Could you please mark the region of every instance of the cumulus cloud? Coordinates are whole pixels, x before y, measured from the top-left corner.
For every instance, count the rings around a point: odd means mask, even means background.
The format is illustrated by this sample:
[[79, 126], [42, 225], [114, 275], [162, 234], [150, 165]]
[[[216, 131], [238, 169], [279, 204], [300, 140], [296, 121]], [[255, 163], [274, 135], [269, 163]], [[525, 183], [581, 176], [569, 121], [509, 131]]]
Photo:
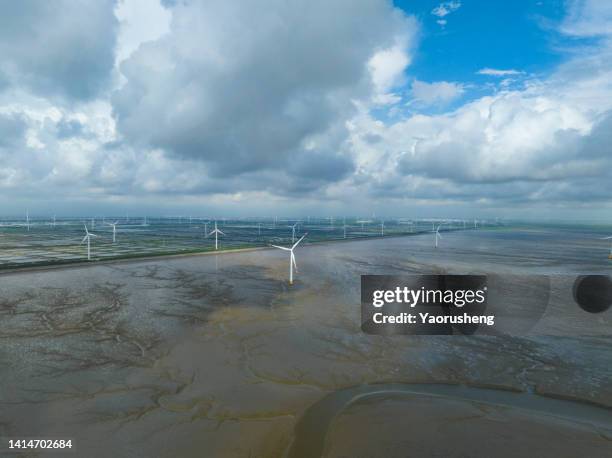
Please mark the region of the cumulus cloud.
[[[279, 0], [265, 5], [166, 0], [152, 15], [152, 30], [137, 21], [146, 5], [134, 0], [120, 2], [66, 2], [62, 13], [45, 2], [11, 3], [0, 23], [0, 185], [4, 208], [15, 196], [36, 201], [45, 198], [84, 203], [166, 202], [231, 203], [249, 211], [262, 202], [288, 202], [296, 208], [307, 203], [317, 209], [332, 202], [358, 212], [369, 206], [389, 207], [405, 203], [454, 206], [458, 203], [507, 208], [534, 204], [582, 206], [589, 202], [609, 202], [612, 191], [612, 63], [612, 48], [605, 39], [570, 57], [544, 80], [518, 78], [520, 70], [484, 68], [478, 74], [521, 81], [520, 86], [500, 84], [492, 94], [475, 99], [464, 82], [417, 80], [410, 73], [411, 57], [418, 38], [418, 23], [385, 1], [305, 2]], [[559, 30], [571, 36], [602, 37], [606, 9], [587, 1], [574, 3]], [[460, 6], [445, 1], [433, 16], [443, 21]], [[41, 24], [54, 23], [53, 31]]]
[[113, 12], [114, 0], [87, 1], [83, 0], [59, 0], [51, 2], [31, 0], [4, 2], [0, 19], [0, 86], [25, 86], [39, 95], [67, 97], [72, 100], [92, 99], [108, 86], [113, 68], [117, 21]]
[[[352, 139], [358, 153], [357, 168], [360, 177], [372, 177], [358, 184], [379, 197], [418, 199], [454, 200], [509, 205], [544, 202], [577, 202], [580, 195], [588, 202], [609, 201], [612, 190], [612, 156], [608, 146], [612, 141], [612, 83], [612, 66], [602, 64], [601, 55], [594, 63], [592, 55], [566, 64], [548, 80], [533, 83], [523, 90], [505, 91], [469, 102], [453, 112], [439, 115], [415, 115], [389, 125], [379, 124], [365, 112], [353, 129], [360, 134]], [[367, 143], [365, 131], [380, 138], [375, 144]]]
[[386, 2], [357, 1], [323, 2], [274, 2], [262, 7], [253, 3], [239, 4], [223, 1], [181, 2], [172, 6], [171, 32], [155, 42], [145, 43], [120, 66], [127, 83], [112, 96], [113, 111], [119, 131], [127, 143], [140, 148], [160, 148], [176, 158], [203, 161], [212, 176], [225, 177], [260, 170], [292, 171], [300, 176], [296, 165], [316, 160], [336, 173], [322, 175], [331, 181], [343, 178], [347, 166], [338, 167], [338, 157], [343, 164], [350, 162], [350, 156], [342, 153], [342, 143], [346, 136], [344, 123], [354, 110], [353, 99], [367, 99], [389, 89], [408, 62], [404, 54], [406, 32], [412, 25], [403, 14]]

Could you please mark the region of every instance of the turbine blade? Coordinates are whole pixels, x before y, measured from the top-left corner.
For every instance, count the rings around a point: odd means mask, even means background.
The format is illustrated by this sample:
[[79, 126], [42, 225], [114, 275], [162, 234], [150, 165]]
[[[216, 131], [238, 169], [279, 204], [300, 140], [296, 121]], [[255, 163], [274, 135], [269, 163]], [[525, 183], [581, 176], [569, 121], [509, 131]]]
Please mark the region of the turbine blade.
[[287, 251], [291, 251], [292, 250], [288, 248], [275, 245], [270, 245], [270, 246], [283, 250]]
[[86, 235], [82, 240], [81, 244], [85, 243], [86, 239], [87, 241], [88, 236]]
[[292, 249], [294, 248], [306, 237], [307, 233], [305, 234], [296, 242], [295, 243], [292, 247]]

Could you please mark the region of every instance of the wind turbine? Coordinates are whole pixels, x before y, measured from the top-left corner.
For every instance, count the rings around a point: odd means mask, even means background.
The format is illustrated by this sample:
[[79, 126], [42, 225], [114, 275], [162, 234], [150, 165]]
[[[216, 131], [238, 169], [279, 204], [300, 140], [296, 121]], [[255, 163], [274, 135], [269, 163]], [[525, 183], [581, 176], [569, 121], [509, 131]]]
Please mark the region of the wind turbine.
[[215, 234], [215, 250], [218, 250], [218, 235], [225, 235], [224, 233], [217, 228], [217, 223], [215, 220], [215, 229], [208, 234], [210, 235]]
[[31, 230], [30, 229], [29, 212], [30, 211], [26, 210], [26, 223], [27, 231]]
[[436, 231], [432, 231], [435, 235], [434, 234], [435, 244], [435, 248], [438, 248], [438, 238], [442, 239], [442, 237], [440, 233], [439, 234], [439, 230], [441, 226], [441, 224], [434, 230]]
[[205, 238], [208, 238], [208, 234], [209, 236], [207, 229], [209, 223], [207, 222], [205, 222], [204, 225], [205, 227], [204, 228]]
[[118, 221], [113, 222], [115, 223], [107, 223], [107, 225], [112, 226], [113, 230], [113, 243], [117, 242], [116, 241], [116, 226], [118, 223]]
[[293, 282], [293, 270], [295, 266], [296, 273], [298, 271], [294, 253], [294, 250], [301, 241], [305, 238], [307, 234], [304, 234], [298, 241], [293, 244], [291, 248], [284, 247], [275, 245], [270, 245], [273, 247], [286, 251], [290, 251], [289, 274], [289, 282], [292, 286]]
[[296, 222], [292, 227], [291, 225], [292, 231], [292, 243], [296, 242], [295, 241], [295, 233], [296, 227], [298, 224], [298, 222]]
[[84, 225], [85, 230], [86, 234], [83, 239], [81, 243], [82, 245], [86, 240], [87, 242], [87, 257], [88, 261], [91, 260], [91, 255], [90, 244], [91, 238], [92, 236], [96, 237], [98, 236], [94, 234], [89, 232], [86, 225]]
[[346, 234], [347, 236], [346, 229], [346, 224], [344, 221], [343, 228], [344, 234], [343, 238], [346, 239]]
[[601, 239], [604, 240], [611, 240], [610, 253], [608, 257], [610, 259], [612, 259], [612, 236], [608, 236], [610, 237], [605, 237]]
[[384, 236], [384, 221], [381, 221], [381, 236]]

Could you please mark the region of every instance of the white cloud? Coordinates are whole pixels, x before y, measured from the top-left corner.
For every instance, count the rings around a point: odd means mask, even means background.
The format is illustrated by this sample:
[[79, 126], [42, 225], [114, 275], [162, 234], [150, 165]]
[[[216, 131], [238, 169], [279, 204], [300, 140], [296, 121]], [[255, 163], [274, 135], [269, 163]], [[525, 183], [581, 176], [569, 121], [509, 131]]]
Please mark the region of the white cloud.
[[574, 36], [583, 37], [601, 36], [603, 37], [612, 35], [612, 2], [604, 0], [570, 0], [568, 3], [568, 13], [563, 21], [561, 25], [561, 31], [566, 34]]
[[412, 95], [415, 100], [420, 104], [425, 106], [440, 105], [445, 105], [460, 97], [464, 92], [465, 90], [462, 84], [453, 82], [442, 81], [429, 83], [417, 80], [414, 80], [411, 85]]
[[117, 43], [116, 61], [121, 62], [131, 55], [141, 44], [149, 41], [153, 41], [168, 33], [170, 29], [171, 13], [158, 2], [149, 0], [119, 0], [115, 9], [115, 13], [120, 25]]
[[442, 18], [458, 10], [461, 6], [461, 1], [449, 1], [441, 3], [436, 7], [432, 10], [431, 14], [440, 18]]
[[[149, 13], [138, 0], [126, 0], [114, 10], [121, 19], [117, 28], [105, 9], [109, 31], [119, 34], [116, 59], [112, 52], [116, 37], [97, 30], [77, 29], [82, 42], [103, 35], [110, 46], [77, 45], [52, 47], [53, 58], [23, 81], [16, 77], [0, 93], [0, 184], [3, 209], [18, 197], [38, 202], [43, 198], [91, 203], [129, 201], [174, 203], [229, 202], [251, 209], [264, 200], [289, 209], [308, 204], [316, 211], [335, 201], [344, 212], [349, 204], [358, 212], [369, 205], [392, 208], [403, 201], [439, 205], [462, 203], [496, 205], [506, 208], [524, 204], [566, 205], [609, 202], [612, 191], [612, 63], [612, 47], [605, 40], [570, 58], [545, 80], [528, 79], [520, 90], [510, 84], [524, 73], [515, 69], [483, 68], [477, 73], [501, 78], [494, 95], [472, 100], [442, 115], [404, 114], [403, 96], [412, 96], [410, 108], [435, 108], [438, 114], [467, 90], [461, 82], [413, 80], [409, 68], [418, 30], [417, 23], [384, 1], [345, 2], [331, 7], [329, 2], [308, 2], [310, 17], [291, 13], [295, 8], [235, 6], [227, 2], [179, 3], [167, 10], [154, 5]], [[604, 4], [576, 1], [560, 30], [574, 36], [605, 36], [612, 21]], [[106, 64], [69, 76], [44, 69], [62, 60], [61, 49], [73, 57], [97, 48]], [[111, 99], [103, 89], [113, 61], [120, 62], [126, 83]], [[11, 50], [0, 69], [6, 71], [8, 60], [17, 74], [32, 68]], [[460, 2], [444, 2], [432, 12], [440, 23], [460, 7]], [[10, 39], [23, 49], [45, 49], [35, 40], [18, 35]], [[83, 77], [85, 92], [71, 92], [68, 82]], [[55, 30], [55, 37], [74, 37], [74, 31]], [[55, 11], [45, 10], [41, 17], [55, 17]], [[391, 116], [373, 117], [383, 109]]]
[[478, 70], [477, 74], [483, 75], [500, 77], [507, 76], [515, 76], [524, 74], [524, 72], [512, 69], [506, 69], [504, 70], [500, 69], [486, 68]]
[[376, 97], [389, 100], [389, 91], [405, 82], [405, 77], [404, 72], [410, 62], [410, 57], [407, 52], [408, 42], [408, 37], [401, 37], [392, 47], [378, 51], [369, 59], [368, 66], [375, 89], [376, 93]]

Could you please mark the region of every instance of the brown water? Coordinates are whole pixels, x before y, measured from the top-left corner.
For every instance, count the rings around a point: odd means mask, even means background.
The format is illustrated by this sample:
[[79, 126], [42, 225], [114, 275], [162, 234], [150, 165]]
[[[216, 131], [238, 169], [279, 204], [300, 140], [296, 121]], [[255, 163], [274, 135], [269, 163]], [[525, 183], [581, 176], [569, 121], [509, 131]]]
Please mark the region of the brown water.
[[[360, 332], [359, 274], [507, 271], [540, 273], [605, 272], [610, 266], [594, 255], [582, 259], [557, 237], [532, 246], [529, 239], [511, 240], [473, 234], [445, 238], [445, 244], [436, 252], [423, 237], [306, 246], [296, 251], [299, 272], [294, 287], [286, 285], [288, 261], [283, 252], [269, 251], [107, 265], [0, 276], [0, 436], [72, 438], [76, 448], [69, 456], [184, 457], [284, 457], [300, 433], [296, 428], [302, 416], [326, 396], [347, 388], [375, 384], [451, 384], [492, 389], [501, 393], [512, 390], [540, 400], [525, 404], [506, 402], [494, 426], [506, 424], [509, 435], [521, 423], [519, 414], [532, 406], [547, 434], [564, 431], [571, 426], [588, 430], [581, 438], [594, 450], [608, 450], [612, 439], [608, 426], [597, 421], [597, 412], [612, 406], [611, 338], [581, 336], [580, 324], [562, 323], [558, 337], [368, 336]], [[336, 405], [329, 417], [320, 419], [333, 427], [324, 432], [328, 456], [341, 456], [345, 436], [364, 413], [398, 419], [418, 402], [425, 415], [440, 407], [407, 397], [368, 407], [359, 414]], [[537, 403], [550, 397], [573, 399], [561, 425]], [[460, 422], [476, 401], [457, 396], [452, 421]], [[571, 287], [560, 282], [552, 299], [565, 304]], [[576, 414], [572, 421], [572, 405], [599, 405]], [[566, 258], [551, 255], [560, 242], [566, 245]], [[606, 314], [598, 325], [608, 326]]]

